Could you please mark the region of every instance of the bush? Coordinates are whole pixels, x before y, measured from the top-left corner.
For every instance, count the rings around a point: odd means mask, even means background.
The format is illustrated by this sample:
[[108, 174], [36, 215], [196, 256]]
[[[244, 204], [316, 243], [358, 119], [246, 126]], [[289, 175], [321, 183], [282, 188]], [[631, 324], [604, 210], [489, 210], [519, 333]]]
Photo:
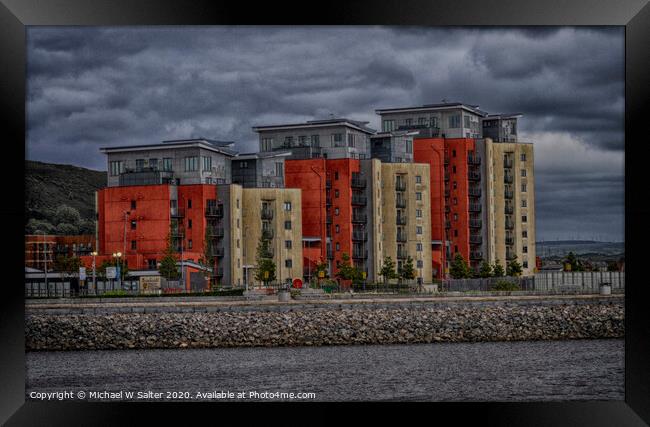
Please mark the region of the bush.
[[99, 296], [103, 297], [118, 297], [131, 296], [130, 294], [123, 290], [111, 290], [113, 291], [108, 291]]
[[323, 280], [321, 283], [321, 287], [325, 293], [331, 293], [334, 291], [338, 289], [338, 284], [336, 281], [332, 280]]
[[507, 280], [500, 280], [491, 286], [491, 290], [496, 291], [516, 291], [520, 290], [518, 283], [509, 281]]

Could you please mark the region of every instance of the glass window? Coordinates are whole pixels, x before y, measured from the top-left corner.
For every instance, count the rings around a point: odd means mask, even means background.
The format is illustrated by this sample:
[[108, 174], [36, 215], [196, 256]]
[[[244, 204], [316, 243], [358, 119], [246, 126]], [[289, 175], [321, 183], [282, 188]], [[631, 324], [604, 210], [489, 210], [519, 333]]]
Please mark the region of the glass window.
[[527, 222], [527, 217], [528, 216], [524, 215], [522, 217], [522, 222]]
[[158, 169], [158, 159], [149, 159], [149, 167], [153, 170], [157, 171]]
[[173, 159], [171, 158], [163, 158], [163, 164], [162, 162], [163, 171], [172, 171], [173, 167]]
[[288, 202], [284, 202], [284, 210], [287, 211], [291, 211], [291, 202], [287, 201]]
[[338, 233], [340, 232], [340, 227], [337, 223], [337, 225], [335, 225], [335, 232]]
[[134, 220], [132, 220], [131, 223], [131, 230], [135, 230], [137, 226], [137, 222]]
[[416, 183], [420, 184], [421, 182], [422, 184], [422, 177], [420, 175], [416, 175]]
[[416, 226], [416, 234], [422, 234], [423, 231], [422, 226]]
[[143, 159], [136, 159], [136, 171], [141, 172], [139, 171], [143, 171], [144, 167], [144, 164], [145, 160]]
[[299, 136], [298, 135], [298, 140], [299, 146], [306, 146], [307, 144], [307, 136], [303, 135]]
[[137, 204], [135, 200], [131, 200], [131, 209], [134, 210], [136, 209], [136, 206]]
[[416, 251], [421, 252], [423, 249], [423, 247], [422, 243], [416, 243]]
[[460, 128], [460, 114], [455, 114], [457, 115], [452, 115], [448, 117], [448, 127], [451, 128]]
[[526, 192], [527, 190], [527, 188], [526, 183], [522, 183], [521, 186], [521, 190], [522, 192]]
[[528, 250], [527, 246], [523, 246], [522, 251], [523, 253], [527, 253], [528, 251]]
[[285, 240], [285, 248], [287, 249], [291, 249], [292, 247], [292, 241], [290, 240]]
[[354, 134], [348, 134], [348, 147], [353, 147], [355, 146], [354, 142]]
[[206, 171], [210, 171], [212, 166], [212, 160], [211, 156], [203, 156], [203, 170]]
[[336, 247], [336, 251], [339, 251], [340, 250], [340, 246], [339, 242], [336, 242], [336, 246], [334, 247]]
[[409, 139], [409, 140], [406, 141], [406, 152], [409, 153], [413, 153], [413, 141]]
[[385, 132], [389, 132], [394, 130], [394, 120], [384, 120], [382, 123], [382, 130]]
[[422, 200], [422, 193], [420, 192], [416, 192], [416, 200]]
[[338, 216], [339, 214], [339, 209], [337, 206], [335, 209], [335, 215]]
[[193, 243], [192, 239], [189, 239], [188, 242], [188, 249], [192, 249], [193, 245]]
[[521, 202], [521, 207], [527, 207], [527, 201], [526, 199], [522, 199]]
[[526, 161], [526, 155], [525, 153], [521, 153], [520, 156], [520, 160], [522, 161]]
[[197, 171], [198, 169], [198, 157], [196, 156], [192, 156], [188, 157], [185, 157], [185, 170], [186, 172]]
[[136, 250], [137, 248], [137, 242], [136, 240], [132, 240], [131, 243], [131, 248], [132, 250]]
[[522, 177], [526, 177], [526, 171], [525, 169], [521, 169], [521, 175]]
[[191, 229], [192, 227], [192, 221], [190, 218], [188, 221], [188, 229]]
[[522, 233], [522, 238], [526, 238], [528, 237], [527, 234], [527, 230], [523, 230]]
[[112, 176], [116, 176], [123, 172], [123, 162], [121, 161], [113, 161], [109, 162], [110, 175]]
[[274, 138], [263, 138], [262, 140], [261, 147], [261, 151], [272, 151], [273, 139]]
[[286, 220], [284, 223], [284, 227], [286, 230], [290, 230], [291, 228], [291, 222], [290, 220]]
[[286, 136], [284, 140], [284, 146], [285, 148], [289, 148], [293, 146], [293, 136]]
[[188, 201], [187, 205], [188, 209], [192, 208], [192, 200], [190, 199], [188, 199]]
[[278, 177], [282, 177], [284, 176], [283, 167], [283, 163], [279, 162], [276, 162], [275, 166], [276, 168], [276, 176]]
[[311, 138], [311, 146], [314, 147], [318, 148], [320, 146], [319, 139], [319, 135], [312, 135]]
[[425, 117], [419, 117], [418, 120], [418, 125], [423, 126], [425, 126], [429, 123], [427, 123], [427, 118]]
[[421, 260], [417, 260], [417, 268], [423, 268], [423, 261]]
[[292, 268], [292, 260], [290, 259], [286, 259], [285, 262], [285, 267], [288, 268]]
[[421, 218], [422, 216], [422, 210], [420, 209], [416, 209], [416, 217]]
[[335, 134], [333, 134], [331, 135], [333, 147], [339, 147], [343, 146], [343, 135], [339, 133]]

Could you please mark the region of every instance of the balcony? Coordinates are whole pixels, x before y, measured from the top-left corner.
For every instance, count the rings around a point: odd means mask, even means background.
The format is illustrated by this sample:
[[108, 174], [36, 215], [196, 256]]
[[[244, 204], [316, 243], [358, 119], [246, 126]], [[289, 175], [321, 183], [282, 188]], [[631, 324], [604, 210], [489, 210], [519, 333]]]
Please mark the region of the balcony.
[[468, 164], [473, 165], [480, 165], [481, 163], [481, 157], [479, 156], [473, 155], [475, 156], [468, 156]]
[[398, 215], [396, 218], [396, 225], [406, 225], [407, 223], [407, 219], [405, 215]]
[[477, 212], [475, 213], [481, 212], [481, 205], [476, 203], [471, 203], [473, 204], [469, 204], [468, 210], [470, 211], [468, 212]]
[[514, 180], [513, 175], [511, 174], [505, 174], [504, 177], [504, 183], [512, 184]]
[[477, 171], [471, 170], [469, 171], [468, 172], [468, 180], [473, 181], [479, 181], [481, 180], [481, 176], [480, 171]]
[[406, 200], [402, 197], [398, 197], [397, 199], [396, 197], [396, 208], [406, 208], [407, 204]]
[[396, 238], [397, 243], [398, 242], [407, 242], [407, 237], [408, 237], [406, 232], [399, 232], [398, 230]]
[[504, 193], [504, 197], [507, 199], [513, 199], [514, 196], [514, 192], [511, 190], [505, 190]]
[[269, 229], [262, 229], [262, 231], [261, 236], [263, 240], [272, 240], [274, 235], [274, 233], [272, 229], [268, 228]]
[[468, 191], [468, 195], [471, 197], [481, 197], [482, 192], [480, 187], [469, 187]]
[[506, 245], [511, 246], [514, 244], [514, 237], [512, 236], [507, 236], [506, 235], [505, 240]]
[[351, 200], [352, 205], [363, 206], [367, 205], [367, 197], [357, 194], [353, 194], [352, 197], [352, 202]]
[[352, 178], [351, 183], [351, 187], [354, 188], [364, 189], [366, 187], [367, 183], [365, 179], [359, 178]]
[[326, 180], [326, 189], [331, 189], [332, 185], [331, 180], [327, 179], [329, 180]]
[[265, 220], [269, 220], [273, 219], [273, 211], [272, 209], [267, 207], [262, 207], [260, 215], [261, 215], [261, 219]]
[[513, 214], [514, 212], [514, 207], [511, 205], [506, 205], [504, 208], [504, 213], [507, 214]]
[[327, 215], [326, 218], [326, 223], [328, 224], [332, 224], [333, 220], [332, 215]]
[[400, 259], [406, 259], [408, 256], [408, 252], [405, 250], [400, 250], [398, 247], [397, 254], [397, 258]]
[[448, 165], [449, 163], [449, 157], [445, 156], [444, 159], [444, 165]]
[[352, 258], [361, 259], [367, 259], [368, 257], [368, 250], [363, 250], [355, 248], [353, 250]]
[[514, 251], [506, 251], [506, 259], [507, 261], [511, 261], [515, 259], [516, 257], [516, 255]]
[[447, 220], [445, 222], [445, 227], [446, 229], [450, 229], [451, 227], [451, 221]]
[[368, 233], [366, 232], [354, 230], [352, 234], [352, 240], [355, 241], [367, 241], [368, 237]]
[[332, 202], [330, 197], [327, 197], [326, 200], [326, 207], [329, 208], [332, 206]]
[[475, 235], [471, 234], [469, 240], [470, 244], [477, 245], [483, 244], [482, 243], [482, 236], [480, 235]]
[[512, 168], [513, 166], [513, 160], [510, 158], [504, 158], [504, 168]]
[[451, 209], [449, 205], [445, 205], [445, 213], [450, 213]]
[[444, 195], [446, 198], [450, 197], [450, 191], [449, 189], [445, 189], [444, 191]]
[[224, 214], [223, 205], [220, 205], [216, 206], [207, 206], [205, 210], [205, 217], [223, 218]]
[[364, 213], [357, 212], [353, 212], [352, 221], [354, 223], [366, 223], [367, 221], [367, 215]]
[[469, 227], [472, 228], [481, 228], [482, 226], [482, 220], [480, 219], [470, 219], [469, 222]]
[[514, 229], [514, 221], [506, 219], [505, 226], [506, 229], [510, 230]]
[[170, 210], [170, 216], [173, 218], [181, 218], [185, 217], [185, 208], [183, 207], [171, 207]]
[[181, 238], [185, 235], [185, 231], [184, 227], [172, 227], [170, 232], [171, 236], [172, 237], [177, 238]]
[[482, 251], [471, 251], [470, 254], [470, 259], [473, 260], [481, 260], [483, 259], [483, 255]]
[[445, 172], [444, 176], [444, 180], [446, 181], [450, 181], [448, 180], [450, 179], [449, 172]]
[[406, 181], [404, 180], [397, 180], [395, 184], [395, 190], [398, 191], [406, 191]]
[[327, 258], [330, 259], [334, 259], [333, 249], [330, 247], [328, 247], [326, 251], [327, 253]]
[[208, 236], [212, 238], [220, 238], [224, 237], [224, 228], [222, 227], [208, 227], [207, 232]]
[[209, 251], [208, 252], [210, 256], [220, 258], [224, 256], [224, 248], [222, 247], [209, 247]]

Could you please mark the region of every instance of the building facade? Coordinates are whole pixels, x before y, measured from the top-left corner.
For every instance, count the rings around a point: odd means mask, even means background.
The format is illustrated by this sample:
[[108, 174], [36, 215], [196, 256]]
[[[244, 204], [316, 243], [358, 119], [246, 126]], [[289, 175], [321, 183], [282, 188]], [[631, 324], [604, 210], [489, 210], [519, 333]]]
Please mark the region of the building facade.
[[74, 236], [64, 235], [25, 235], [25, 266], [43, 271], [47, 270], [52, 271], [54, 268], [55, 262], [58, 257], [80, 257], [86, 255], [90, 255], [95, 249], [95, 236], [91, 235], [78, 235]]

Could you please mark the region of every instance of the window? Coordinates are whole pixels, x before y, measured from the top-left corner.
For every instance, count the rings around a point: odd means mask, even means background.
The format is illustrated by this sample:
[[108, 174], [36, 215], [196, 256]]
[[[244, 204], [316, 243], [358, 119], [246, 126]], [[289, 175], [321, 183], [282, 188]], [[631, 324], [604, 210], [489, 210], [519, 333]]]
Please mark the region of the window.
[[452, 150], [452, 157], [456, 157], [456, 150], [454, 150], [456, 149]]
[[522, 199], [521, 202], [521, 207], [527, 207], [527, 201], [526, 199]]
[[145, 160], [143, 159], [136, 159], [136, 171], [140, 172], [143, 171], [144, 167], [144, 164]]
[[455, 181], [453, 181], [453, 189], [457, 189], [457, 182]]
[[188, 219], [188, 229], [191, 229], [192, 227], [192, 220], [190, 219]]
[[279, 162], [276, 162], [275, 165], [275, 175], [278, 177], [284, 177], [283, 167], [283, 163]]
[[389, 132], [394, 130], [394, 120], [384, 120], [382, 123], [382, 130], [385, 132]]
[[137, 222], [134, 220], [132, 220], [130, 224], [131, 224], [131, 230], [136, 230]]
[[527, 217], [526, 215], [522, 215], [522, 222], [527, 222]]
[[158, 169], [158, 159], [149, 159], [149, 167], [153, 170], [157, 171]]
[[340, 232], [340, 227], [337, 223], [337, 225], [335, 225], [335, 232], [338, 233]]
[[406, 143], [406, 152], [409, 153], [413, 153], [413, 141], [411, 140], [407, 140]]
[[422, 243], [416, 243], [416, 251], [418, 252], [422, 252], [423, 248], [423, 247]]
[[429, 123], [427, 123], [427, 118], [425, 117], [419, 117], [418, 120], [418, 125], [423, 126], [425, 126]]
[[311, 146], [317, 148], [320, 146], [319, 139], [319, 135], [311, 135]]
[[407, 126], [411, 126], [412, 124], [412, 119], [408, 118], [409, 119], [404, 119], [404, 125]]
[[422, 183], [422, 179], [421, 175], [416, 175], [416, 182], [417, 184], [421, 184]]
[[337, 170], [334, 175], [335, 179], [336, 180], [340, 179], [339, 178], [339, 174]]
[[422, 200], [422, 194], [423, 193], [419, 192], [414, 193], [416, 194], [416, 200]]
[[458, 237], [458, 230], [455, 229], [454, 232], [454, 237]]
[[456, 205], [458, 204], [458, 200], [455, 196], [453, 199], [453, 204]]
[[429, 125], [432, 127], [437, 128], [438, 126], [438, 117], [432, 116], [430, 118]]
[[421, 234], [423, 233], [423, 229], [422, 226], [416, 226], [416, 234]]
[[262, 138], [261, 145], [261, 151], [272, 151], [273, 139], [274, 138]]
[[241, 169], [247, 169], [248, 167], [248, 163], [247, 161], [243, 161], [239, 163], [240, 170]]
[[522, 161], [526, 161], [526, 155], [525, 153], [521, 153], [520, 156], [520, 160]]
[[136, 208], [136, 202], [135, 200], [131, 200], [131, 205], [130, 203], [131, 209], [131, 210], [135, 210]]
[[136, 250], [137, 248], [137, 242], [136, 240], [132, 240], [131, 243], [131, 248], [132, 250]]
[[335, 209], [335, 215], [338, 216], [339, 214], [339, 209], [337, 206]]
[[339, 189], [335, 190], [335, 198], [339, 198], [339, 190], [337, 190]]
[[293, 136], [286, 136], [284, 139], [284, 146], [285, 148], [289, 148], [293, 146]]
[[298, 137], [298, 142], [301, 147], [307, 146], [307, 136], [303, 135], [299, 136]]
[[198, 167], [198, 157], [196, 156], [193, 156], [189, 157], [185, 157], [184, 159], [185, 171], [188, 172], [193, 171], [197, 171]]
[[188, 249], [192, 249], [193, 245], [193, 243], [192, 239], [189, 239], [188, 242]]
[[458, 247], [456, 244], [454, 247], [454, 252], [457, 253], [458, 253]]
[[522, 192], [526, 192], [527, 190], [527, 188], [526, 183], [522, 183], [521, 186], [521, 190]]
[[285, 202], [284, 203], [284, 210], [287, 211], [291, 211], [292, 205], [291, 207], [291, 202], [289, 201]]
[[336, 242], [336, 246], [334, 247], [336, 247], [336, 251], [339, 251], [340, 250], [340, 246], [339, 242]]
[[290, 240], [285, 240], [285, 248], [287, 249], [291, 249], [292, 247], [292, 241]]
[[343, 138], [342, 134], [338, 133], [337, 134], [333, 134], [331, 135], [332, 141], [332, 145], [335, 147], [339, 147], [343, 146]]
[[236, 208], [239, 209], [239, 199], [236, 199]]
[[236, 242], [236, 247], [239, 248], [240, 248], [240, 239], [237, 239]]
[[526, 171], [525, 169], [521, 169], [521, 177], [526, 177]]
[[523, 268], [528, 268], [528, 262], [526, 259], [522, 264]]
[[149, 270], [153, 270], [157, 269], [157, 264], [156, 259], [148, 259], [147, 262], [147, 266]]
[[212, 157], [210, 156], [203, 156], [203, 171], [210, 171], [212, 166]]
[[173, 159], [171, 158], [163, 158], [162, 167], [163, 167], [163, 171], [172, 171], [173, 167]]
[[454, 166], [456, 165], [452, 166], [452, 171], [455, 175], [456, 171], [456, 166]]
[[420, 209], [416, 209], [416, 216], [417, 218], [421, 218], [422, 216], [422, 210]]
[[526, 238], [528, 237], [527, 234], [527, 230], [523, 230], [522, 233], [522, 238]]
[[417, 268], [423, 268], [423, 261], [421, 260], [417, 260]]
[[192, 208], [192, 201], [193, 200], [189, 199], [186, 201], [188, 202], [187, 205], [188, 209]]
[[458, 114], [454, 115], [452, 115], [448, 117], [448, 127], [451, 128], [460, 128], [460, 115]]
[[348, 147], [352, 147], [356, 146], [354, 144], [354, 134], [348, 134]]
[[292, 268], [292, 260], [290, 259], [286, 259], [285, 262], [285, 267], [288, 268]]
[[455, 212], [453, 216], [454, 220], [454, 221], [458, 221], [458, 214], [456, 213]]
[[110, 175], [112, 176], [116, 176], [123, 172], [123, 162], [121, 161], [113, 161], [109, 162]]
[[466, 128], [470, 128], [470, 117], [467, 115], [465, 115], [463, 116], [464, 120], [464, 127]]
[[285, 230], [290, 230], [291, 228], [291, 222], [290, 220], [286, 220], [284, 223], [284, 226]]
[[524, 253], [528, 253], [527, 246], [523, 246], [522, 251]]

